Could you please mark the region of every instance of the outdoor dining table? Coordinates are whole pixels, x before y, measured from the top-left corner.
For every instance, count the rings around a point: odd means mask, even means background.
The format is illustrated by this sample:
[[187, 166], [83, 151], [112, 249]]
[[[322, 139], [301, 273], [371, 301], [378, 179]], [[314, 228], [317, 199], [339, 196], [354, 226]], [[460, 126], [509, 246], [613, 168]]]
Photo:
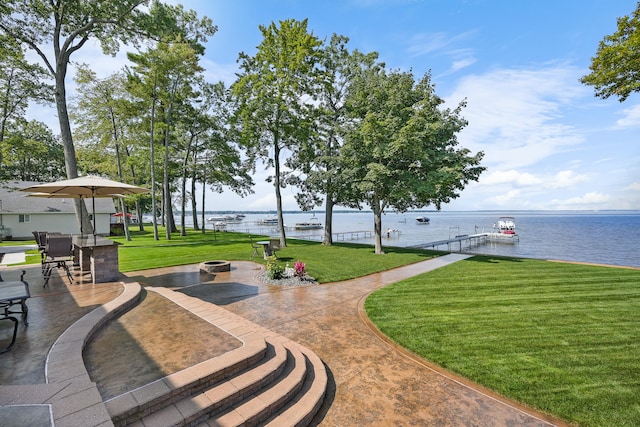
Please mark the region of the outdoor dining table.
[[[27, 318], [28, 314], [28, 308], [25, 301], [30, 297], [29, 285], [24, 279], [25, 271], [23, 271], [19, 281], [4, 281], [0, 275], [0, 320], [11, 320], [14, 324], [12, 339], [9, 345], [0, 350], [0, 354], [8, 351], [14, 344], [16, 340], [18, 321], [12, 314], [21, 314], [24, 325], [28, 326]], [[15, 305], [20, 305], [20, 310], [11, 309]]]
[[102, 236], [90, 235], [74, 235], [72, 239], [74, 259], [74, 264], [79, 264], [82, 273], [89, 271], [91, 272], [92, 280], [94, 284], [99, 283], [111, 282], [119, 280], [118, 243]]

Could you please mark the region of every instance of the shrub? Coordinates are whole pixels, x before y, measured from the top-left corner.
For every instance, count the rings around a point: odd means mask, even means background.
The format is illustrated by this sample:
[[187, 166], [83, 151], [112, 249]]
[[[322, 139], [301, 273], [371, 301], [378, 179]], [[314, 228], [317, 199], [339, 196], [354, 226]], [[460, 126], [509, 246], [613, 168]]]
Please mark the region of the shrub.
[[273, 255], [267, 258], [266, 268], [267, 268], [268, 275], [271, 280], [278, 280], [283, 278], [284, 269], [278, 262], [276, 257]]

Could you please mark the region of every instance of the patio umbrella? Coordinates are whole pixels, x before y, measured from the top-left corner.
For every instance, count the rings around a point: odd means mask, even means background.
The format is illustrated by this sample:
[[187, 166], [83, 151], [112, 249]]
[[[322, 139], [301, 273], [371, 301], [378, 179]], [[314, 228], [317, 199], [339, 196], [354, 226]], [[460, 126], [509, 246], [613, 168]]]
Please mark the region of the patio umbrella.
[[150, 191], [144, 188], [103, 178], [96, 176], [85, 176], [56, 182], [35, 185], [20, 190], [32, 193], [47, 193], [53, 195], [66, 195], [70, 197], [87, 198], [92, 197], [93, 219], [93, 235], [97, 234], [96, 233], [95, 197], [114, 197], [135, 194], [141, 194]]

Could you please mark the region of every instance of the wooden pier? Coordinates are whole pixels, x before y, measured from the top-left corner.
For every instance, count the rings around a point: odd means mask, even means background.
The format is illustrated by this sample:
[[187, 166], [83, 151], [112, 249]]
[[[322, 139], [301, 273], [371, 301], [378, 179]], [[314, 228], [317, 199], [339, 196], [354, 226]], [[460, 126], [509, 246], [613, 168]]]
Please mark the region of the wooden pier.
[[447, 246], [447, 250], [451, 251], [453, 245], [458, 244], [458, 250], [461, 251], [466, 243], [468, 247], [475, 246], [484, 243], [488, 240], [489, 233], [476, 233], [478, 234], [464, 235], [459, 235], [448, 239], [415, 245], [409, 246], [410, 248], [423, 249], [431, 248], [432, 249], [437, 249], [441, 246]]
[[[373, 237], [374, 232], [370, 230], [362, 230], [358, 231], [336, 232], [331, 233], [334, 241], [340, 241], [357, 240], [369, 238]], [[324, 237], [324, 233], [320, 234], [289, 235], [288, 237], [304, 240], [318, 240], [322, 241]]]

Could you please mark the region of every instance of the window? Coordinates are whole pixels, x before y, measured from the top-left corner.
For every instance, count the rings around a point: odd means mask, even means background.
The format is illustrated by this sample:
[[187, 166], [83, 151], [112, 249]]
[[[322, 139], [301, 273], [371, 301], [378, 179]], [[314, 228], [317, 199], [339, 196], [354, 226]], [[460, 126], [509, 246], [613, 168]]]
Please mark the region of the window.
[[28, 214], [19, 214], [18, 222], [21, 223], [30, 223], [30, 215]]

